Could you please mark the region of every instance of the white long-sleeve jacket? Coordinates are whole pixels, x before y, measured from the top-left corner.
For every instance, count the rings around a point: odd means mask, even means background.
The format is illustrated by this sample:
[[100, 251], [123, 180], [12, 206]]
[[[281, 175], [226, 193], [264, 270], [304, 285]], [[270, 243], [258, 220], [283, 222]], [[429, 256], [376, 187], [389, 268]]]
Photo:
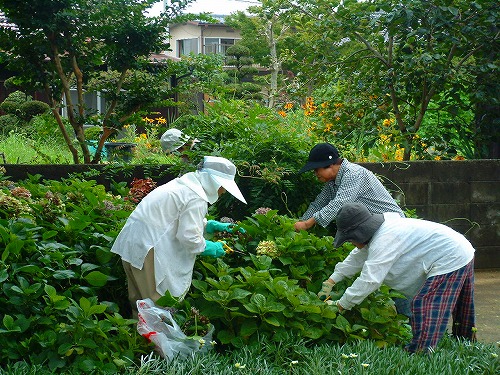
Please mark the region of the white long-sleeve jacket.
[[418, 219], [402, 218], [397, 213], [384, 213], [385, 220], [367, 245], [363, 248], [354, 248], [344, 261], [337, 264], [333, 273], [330, 277], [333, 281], [338, 282], [347, 277], [352, 277], [361, 271], [360, 275], [346, 291], [339, 301], [340, 305], [346, 309], [350, 309], [361, 302], [371, 293], [378, 289], [382, 283], [405, 295], [409, 299], [413, 298], [429, 277], [445, 274], [459, 269], [466, 265], [473, 259], [475, 250], [466, 238], [446, 225]]
[[167, 290], [175, 297], [183, 296], [190, 286], [196, 256], [204, 251], [205, 247], [204, 232], [205, 219], [208, 209], [208, 202], [216, 198], [210, 199], [206, 196], [216, 195], [217, 186], [202, 186], [203, 179], [198, 172], [192, 172], [158, 187], [148, 194], [138, 205], [132, 213], [113, 244], [111, 251], [120, 255], [122, 259], [138, 269], [142, 269], [146, 255], [153, 247], [155, 256], [154, 261], [156, 289], [162, 296]]

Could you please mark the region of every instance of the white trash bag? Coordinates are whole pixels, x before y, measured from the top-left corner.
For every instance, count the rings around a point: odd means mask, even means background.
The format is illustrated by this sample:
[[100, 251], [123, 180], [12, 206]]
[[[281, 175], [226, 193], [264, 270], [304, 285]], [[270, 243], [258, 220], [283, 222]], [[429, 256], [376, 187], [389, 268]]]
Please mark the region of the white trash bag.
[[137, 329], [140, 334], [155, 344], [157, 350], [162, 357], [171, 360], [175, 358], [185, 358], [193, 355], [197, 353], [205, 353], [213, 347], [212, 342], [212, 336], [214, 329], [213, 325], [204, 337], [190, 337], [184, 334], [179, 326], [175, 321], [169, 311], [160, 307], [156, 306], [150, 298], [137, 301], [138, 315], [138, 320]]

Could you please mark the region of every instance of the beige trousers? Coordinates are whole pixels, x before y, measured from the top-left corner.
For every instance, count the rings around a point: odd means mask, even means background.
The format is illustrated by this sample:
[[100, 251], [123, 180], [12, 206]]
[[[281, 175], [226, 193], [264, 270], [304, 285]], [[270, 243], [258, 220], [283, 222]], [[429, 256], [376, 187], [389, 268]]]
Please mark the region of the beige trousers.
[[142, 270], [140, 270], [134, 267], [129, 263], [122, 260], [122, 263], [126, 274], [128, 285], [128, 295], [132, 310], [133, 319], [137, 319], [137, 315], [138, 313], [136, 301], [142, 299], [149, 298], [155, 302], [162, 296], [156, 291], [156, 287], [154, 267], [154, 248], [152, 248], [146, 256]]

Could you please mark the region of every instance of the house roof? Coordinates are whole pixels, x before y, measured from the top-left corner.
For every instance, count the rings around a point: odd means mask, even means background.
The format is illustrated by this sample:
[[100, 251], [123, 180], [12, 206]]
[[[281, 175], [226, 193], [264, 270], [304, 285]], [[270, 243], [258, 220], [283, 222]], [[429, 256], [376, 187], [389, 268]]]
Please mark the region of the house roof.
[[171, 61], [180, 61], [181, 59], [177, 57], [167, 55], [164, 53], [158, 53], [156, 54], [152, 54], [149, 56], [149, 60], [153, 63], [157, 63], [159, 64], [167, 62], [168, 60]]

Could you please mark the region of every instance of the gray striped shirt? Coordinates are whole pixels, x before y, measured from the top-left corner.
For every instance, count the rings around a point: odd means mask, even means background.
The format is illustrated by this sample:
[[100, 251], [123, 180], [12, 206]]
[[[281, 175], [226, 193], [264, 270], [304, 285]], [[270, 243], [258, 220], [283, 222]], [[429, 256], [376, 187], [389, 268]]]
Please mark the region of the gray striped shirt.
[[335, 180], [327, 182], [322, 190], [316, 198], [309, 206], [307, 210], [302, 217], [302, 221], [313, 217], [319, 225], [325, 227], [336, 218], [338, 212], [344, 203], [351, 202], [356, 202], [363, 203], [371, 213], [376, 213], [395, 212], [404, 218], [404, 213], [377, 177], [369, 170], [359, 165], [350, 162], [345, 159], [342, 162]]

